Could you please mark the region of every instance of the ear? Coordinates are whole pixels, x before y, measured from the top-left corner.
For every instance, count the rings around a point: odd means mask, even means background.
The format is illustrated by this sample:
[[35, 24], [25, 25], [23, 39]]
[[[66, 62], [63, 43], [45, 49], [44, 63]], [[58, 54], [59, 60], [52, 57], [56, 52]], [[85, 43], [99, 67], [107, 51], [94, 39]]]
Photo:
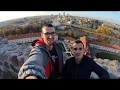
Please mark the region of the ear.
[[43, 38], [43, 34], [41, 32], [40, 34], [41, 38]]
[[88, 48], [84, 48], [83, 51], [84, 51], [84, 55], [86, 55], [87, 49]]

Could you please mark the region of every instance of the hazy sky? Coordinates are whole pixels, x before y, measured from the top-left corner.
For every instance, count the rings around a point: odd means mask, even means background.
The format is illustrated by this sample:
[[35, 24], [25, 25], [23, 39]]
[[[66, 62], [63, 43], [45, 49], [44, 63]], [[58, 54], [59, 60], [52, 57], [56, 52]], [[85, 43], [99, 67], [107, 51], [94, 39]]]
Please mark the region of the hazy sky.
[[107, 21], [105, 20], [115, 23], [120, 24], [120, 11], [5, 11], [0, 11], [0, 22], [3, 21], [12, 19], [24, 17], [28, 16], [32, 16], [45, 15], [49, 15], [53, 14], [54, 15], [58, 15], [60, 13], [62, 16], [63, 14], [63, 12], [65, 12], [65, 14], [73, 15], [76, 16], [89, 17], [94, 18], [100, 20], [98, 19], [103, 20]]

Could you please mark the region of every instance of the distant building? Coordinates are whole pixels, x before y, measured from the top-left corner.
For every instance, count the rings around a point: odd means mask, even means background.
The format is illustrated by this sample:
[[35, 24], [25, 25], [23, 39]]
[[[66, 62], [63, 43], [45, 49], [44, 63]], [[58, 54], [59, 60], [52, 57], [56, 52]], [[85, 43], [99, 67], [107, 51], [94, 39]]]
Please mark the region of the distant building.
[[86, 36], [82, 36], [81, 38], [80, 36], [80, 39], [83, 43], [84, 44], [84, 48], [88, 47], [87, 46], [86, 43], [87, 45], [87, 41]]
[[31, 42], [35, 40], [40, 38], [40, 33], [32, 33], [28, 34], [16, 35], [6, 36], [7, 40], [8, 38], [8, 43], [26, 43]]
[[92, 57], [90, 50], [89, 41], [87, 37], [85, 36], [81, 36], [80, 39], [83, 43], [84, 45], [85, 51], [85, 55], [90, 55], [88, 56]]
[[63, 16], [65, 17], [65, 12], [63, 12]]
[[71, 37], [67, 36], [64, 38], [64, 40], [65, 42], [72, 43], [75, 39]]
[[59, 22], [52, 22], [52, 25], [56, 27], [56, 26], [60, 26], [62, 24]]
[[104, 43], [91, 40], [90, 41], [90, 47], [103, 50], [110, 52], [111, 52], [115, 53], [120, 54], [120, 46], [119, 46], [115, 44], [106, 44]]

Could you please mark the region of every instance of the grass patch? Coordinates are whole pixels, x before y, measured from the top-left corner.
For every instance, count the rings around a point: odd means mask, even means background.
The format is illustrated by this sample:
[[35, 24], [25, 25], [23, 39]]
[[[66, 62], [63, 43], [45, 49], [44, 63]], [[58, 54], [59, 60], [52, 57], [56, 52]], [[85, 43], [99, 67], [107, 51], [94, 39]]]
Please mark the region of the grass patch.
[[118, 60], [120, 63], [120, 56], [108, 53], [102, 52], [98, 53], [97, 53], [96, 57], [98, 58], [105, 59], [114, 60]]

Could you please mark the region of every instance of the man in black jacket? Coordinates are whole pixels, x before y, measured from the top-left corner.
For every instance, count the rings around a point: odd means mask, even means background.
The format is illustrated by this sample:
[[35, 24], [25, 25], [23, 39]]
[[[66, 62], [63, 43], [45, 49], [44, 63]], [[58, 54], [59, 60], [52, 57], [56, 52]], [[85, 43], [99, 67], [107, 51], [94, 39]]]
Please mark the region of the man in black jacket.
[[94, 72], [100, 77], [98, 78], [105, 79], [110, 79], [110, 76], [108, 72], [106, 71], [108, 70], [106, 70], [99, 65], [91, 58], [85, 55], [84, 54], [84, 46], [82, 42], [83, 41], [77, 40], [72, 44], [72, 52], [74, 56], [74, 57], [71, 58], [67, 60], [63, 69], [63, 74], [62, 72], [63, 76], [63, 79], [90, 79], [90, 76], [92, 72]]

